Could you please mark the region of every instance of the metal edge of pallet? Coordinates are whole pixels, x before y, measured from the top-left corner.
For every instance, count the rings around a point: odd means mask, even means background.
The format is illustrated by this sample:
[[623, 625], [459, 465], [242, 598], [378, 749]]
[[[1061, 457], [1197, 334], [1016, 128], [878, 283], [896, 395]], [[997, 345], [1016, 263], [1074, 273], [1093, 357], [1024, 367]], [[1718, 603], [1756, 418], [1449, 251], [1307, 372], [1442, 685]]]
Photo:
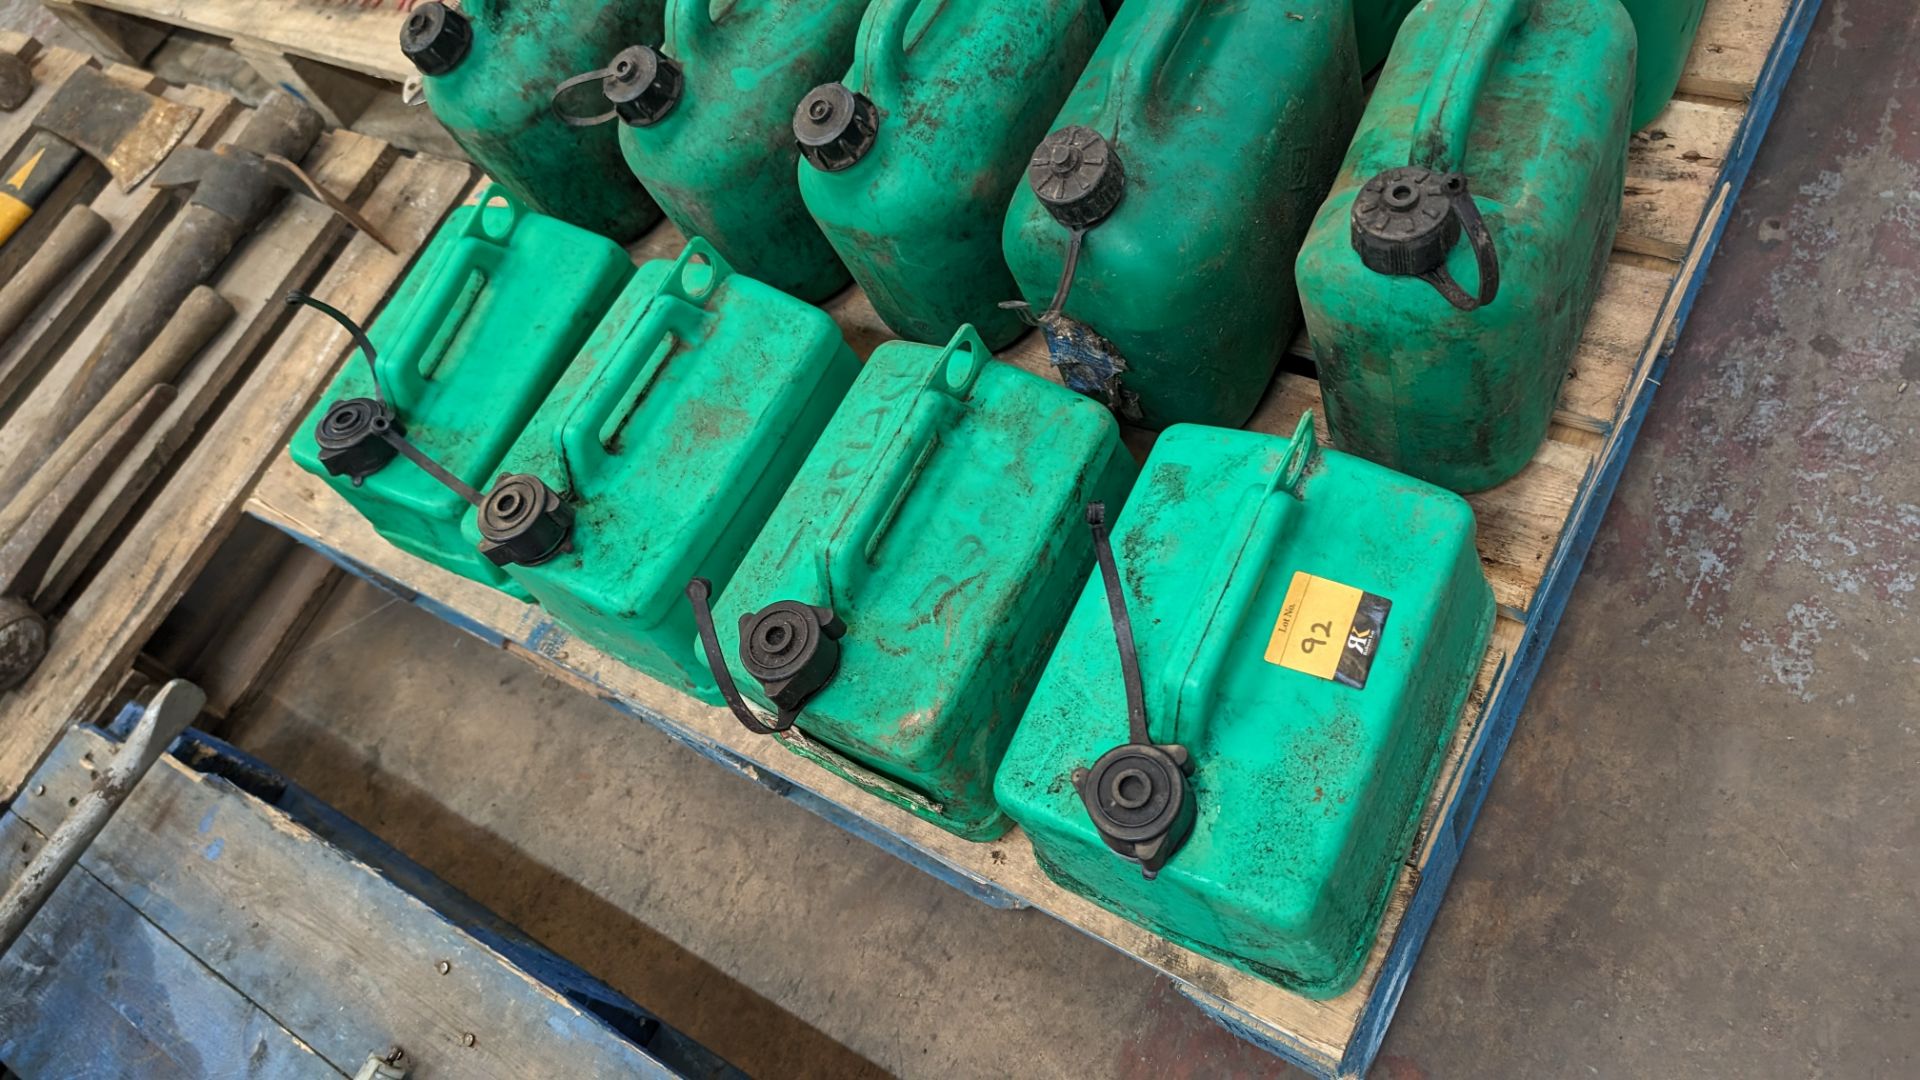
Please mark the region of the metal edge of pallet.
[[[1363, 1077], [1373, 1063], [1504, 754], [1591, 547], [1695, 302], [1787, 83], [1808, 38], [1823, 0], [1795, 0], [1781, 26], [1704, 216], [1694, 236], [1698, 262], [1678, 275], [1668, 300], [1673, 316], [1656, 324], [1655, 332], [1665, 335], [1574, 514], [1536, 596], [1517, 654], [1494, 692], [1495, 706], [1483, 723], [1483, 735], [1460, 770], [1465, 780], [1435, 825], [1439, 837], [1371, 997], [1336, 1075]], [[1216, 1020], [1241, 1034], [1239, 1019], [1215, 1010]]]
[[[1468, 747], [1456, 790], [1432, 821], [1433, 838], [1413, 896], [1401, 920], [1373, 990], [1337, 1064], [1288, 1040], [1287, 1032], [1175, 978], [1177, 989], [1218, 1023], [1241, 1038], [1317, 1076], [1363, 1076], [1377, 1054], [1540, 667], [1683, 326], [1775, 110], [1781, 92], [1806, 41], [1821, 0], [1794, 0], [1785, 15], [1695, 235], [1692, 255], [1679, 268], [1653, 332], [1663, 337], [1600, 459], [1589, 472], [1522, 631], [1521, 641], [1494, 683], [1494, 702]], [[855, 811], [676, 725], [670, 718], [599, 683], [590, 673], [564, 668], [616, 709], [645, 721], [705, 757], [739, 773], [968, 894], [999, 907], [1030, 907], [1024, 900], [920, 847]], [[537, 654], [554, 625], [542, 619], [522, 643], [431, 596], [424, 595], [281, 521], [267, 521], [357, 575], [497, 647], [514, 646]], [[1098, 939], [1088, 927], [1068, 924]]]
[[[700, 1077], [738, 1076], [725, 1061], [639, 1003], [544, 946], [347, 815], [312, 794], [266, 762], [204, 731], [189, 727], [168, 749], [173, 758], [191, 771], [212, 777], [288, 818], [294, 824], [422, 904], [456, 932], [467, 935], [528, 978], [591, 1016], [600, 1026], [677, 1075]], [[73, 730], [95, 732], [114, 744], [122, 743], [140, 716], [141, 706], [130, 704], [99, 729], [84, 724]]]

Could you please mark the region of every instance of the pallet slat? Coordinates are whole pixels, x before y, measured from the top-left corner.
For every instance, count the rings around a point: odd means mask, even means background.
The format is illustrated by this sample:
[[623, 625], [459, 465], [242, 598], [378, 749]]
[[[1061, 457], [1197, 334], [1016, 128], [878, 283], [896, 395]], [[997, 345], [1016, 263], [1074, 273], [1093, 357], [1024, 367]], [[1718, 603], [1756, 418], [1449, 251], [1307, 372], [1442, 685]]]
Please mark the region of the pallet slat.
[[[401, 1046], [418, 1076], [514, 1078], [553, 1075], [661, 1078], [668, 1075], [656, 1060], [587, 1011], [364, 861], [225, 781], [198, 773], [169, 755], [160, 758], [87, 852], [75, 872], [98, 880], [192, 959], [213, 966], [232, 993], [300, 1035], [317, 1061], [348, 1075], [372, 1053]], [[59, 821], [70, 798], [92, 783], [81, 755], [104, 761], [117, 747], [97, 731], [78, 728], [61, 740], [12, 812], [43, 836]], [[244, 1052], [194, 1063], [183, 1075], [258, 1074]], [[117, 1068], [89, 1075], [121, 1075]]]
[[[0, 964], [0, 1057], [15, 1071], [28, 1076], [105, 1077], [119, 1075], [128, 1061], [147, 1062], [151, 1075], [210, 1075], [225, 1072], [222, 1064], [248, 1062], [248, 1075], [286, 1080], [342, 1080], [343, 1075], [81, 867], [73, 869]], [[45, 842], [45, 835], [11, 812], [0, 816], [0, 868], [10, 881]], [[86, 1032], [86, 1038], [48, 1037], [50, 1033]]]

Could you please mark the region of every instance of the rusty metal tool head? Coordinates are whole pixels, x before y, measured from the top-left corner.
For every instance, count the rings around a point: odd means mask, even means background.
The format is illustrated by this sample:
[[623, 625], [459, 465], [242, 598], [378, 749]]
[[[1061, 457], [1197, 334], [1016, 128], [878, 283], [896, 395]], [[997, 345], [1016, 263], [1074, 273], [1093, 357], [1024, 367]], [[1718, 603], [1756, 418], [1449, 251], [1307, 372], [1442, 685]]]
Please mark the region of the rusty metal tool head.
[[74, 71], [53, 95], [34, 122], [35, 128], [61, 138], [102, 163], [124, 190], [133, 190], [182, 141], [200, 115], [200, 108], [172, 102], [158, 95], [124, 86], [97, 68], [84, 67]]
[[200, 116], [200, 108], [170, 102], [159, 96], [121, 84], [95, 68], [85, 67], [75, 70], [55, 92], [34, 120], [34, 134], [0, 173], [0, 244], [25, 222], [83, 154], [99, 161], [124, 191], [136, 187], [178, 146]]
[[310, 196], [390, 251], [395, 248], [350, 206], [307, 175], [296, 162], [316, 143], [322, 125], [318, 113], [287, 95], [275, 95], [264, 102], [237, 139], [212, 150], [182, 146], [171, 153], [152, 178], [155, 187], [187, 191], [189, 204], [205, 207], [234, 221], [249, 225], [256, 224], [286, 191]]

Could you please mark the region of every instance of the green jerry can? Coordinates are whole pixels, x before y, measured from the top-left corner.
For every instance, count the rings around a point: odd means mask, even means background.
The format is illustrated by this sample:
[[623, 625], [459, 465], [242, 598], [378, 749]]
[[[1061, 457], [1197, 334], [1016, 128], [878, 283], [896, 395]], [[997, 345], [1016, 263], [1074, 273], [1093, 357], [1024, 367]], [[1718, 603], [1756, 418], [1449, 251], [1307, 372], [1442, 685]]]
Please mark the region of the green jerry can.
[[1620, 5], [1589, 0], [1427, 0], [1410, 15], [1378, 82], [1340, 176], [1298, 260], [1300, 292], [1334, 446], [1460, 492], [1496, 486], [1523, 469], [1544, 437], [1606, 266], [1622, 205], [1631, 99], [1634, 29]]
[[[1009, 826], [993, 798], [993, 773], [1092, 559], [1092, 546], [1079, 517], [1088, 499], [1123, 500], [1137, 470], [1109, 414], [1059, 386], [995, 360], [971, 327], [962, 327], [946, 348], [894, 340], [878, 348], [712, 610], [710, 583], [696, 579], [687, 590], [712, 672], [740, 722], [878, 796], [968, 840], [991, 840]], [[735, 657], [754, 685], [745, 688], [766, 716], [742, 699], [727, 666]]]
[[1362, 109], [1350, 0], [1305, 0], [1295, 3], [1219, 3], [1206, 0], [1156, 0], [1123, 5], [1049, 134], [1033, 153], [1028, 178], [1011, 203], [1003, 236], [1006, 259], [1035, 318], [1046, 331], [1051, 359], [1068, 386], [1108, 404], [1124, 419], [1155, 429], [1180, 421], [1240, 425], [1253, 413], [1298, 328], [1293, 259], [1338, 168], [1340, 155]]
[[306, 300], [349, 327], [369, 363], [346, 365], [290, 446], [296, 464], [323, 478], [396, 547], [453, 572], [527, 600], [529, 594], [461, 536], [461, 522], [501, 460], [633, 271], [633, 264], [620, 245], [569, 224], [524, 210], [502, 187], [492, 187], [474, 204], [457, 209], [437, 233], [367, 336], [331, 307]]
[[1097, 0], [876, 0], [866, 15], [851, 70], [843, 82], [823, 84], [802, 99], [792, 119], [802, 158], [798, 181], [805, 204], [886, 325], [903, 338], [943, 344], [961, 324], [972, 323], [990, 348], [1002, 349], [1026, 331], [1019, 315], [1000, 306], [1018, 294], [999, 240], [1008, 203], [1024, 177], [1028, 158], [1069, 93], [1107, 25]]
[[694, 239], [677, 260], [643, 264], [499, 465], [502, 477], [464, 526], [467, 542], [498, 564], [560, 624], [613, 657], [676, 690], [722, 705], [696, 640], [696, 628], [683, 592], [690, 577], [706, 578], [722, 591], [861, 368], [827, 313], [733, 271], [703, 240]]
[[548, 108], [548, 93], [568, 75], [598, 61], [629, 40], [652, 40], [661, 32], [661, 0], [604, 3], [599, 0], [463, 0], [456, 9], [434, 1], [414, 6], [402, 25], [401, 50], [423, 74], [424, 95], [433, 112], [463, 150], [491, 177], [530, 209], [624, 242], [637, 238], [660, 219], [660, 211], [622, 163], [617, 140], [610, 131], [580, 131], [567, 125]]
[[1385, 60], [1388, 55], [1400, 25], [1408, 13], [1421, 0], [1353, 0], [1353, 9], [1360, 62], [1363, 71], [1371, 71]]
[[1638, 43], [1632, 126], [1637, 131], [1656, 119], [1671, 100], [1679, 84], [1708, 0], [1621, 0], [1636, 27]]
[[735, 0], [716, 13], [711, 0], [666, 0], [664, 45], [656, 47], [639, 37], [601, 69], [571, 78], [561, 89], [598, 81], [607, 110], [596, 116], [571, 118], [577, 125], [619, 120], [619, 141], [628, 166], [684, 236], [702, 236], [741, 273], [810, 302], [823, 301], [845, 287], [850, 277], [803, 203], [796, 180], [797, 149], [791, 123], [794, 104], [812, 88], [848, 69], [866, 0]]
[[1101, 507], [1089, 513], [1101, 567], [1084, 589], [1004, 758], [995, 785], [1001, 806], [1027, 832], [1040, 865], [1057, 883], [1184, 946], [1314, 998], [1337, 996], [1358, 978], [1435, 775], [1481, 663], [1495, 613], [1476, 552], [1473, 513], [1461, 497], [1348, 455], [1316, 448], [1309, 414], [1293, 438], [1184, 424], [1160, 436], [1109, 542]]

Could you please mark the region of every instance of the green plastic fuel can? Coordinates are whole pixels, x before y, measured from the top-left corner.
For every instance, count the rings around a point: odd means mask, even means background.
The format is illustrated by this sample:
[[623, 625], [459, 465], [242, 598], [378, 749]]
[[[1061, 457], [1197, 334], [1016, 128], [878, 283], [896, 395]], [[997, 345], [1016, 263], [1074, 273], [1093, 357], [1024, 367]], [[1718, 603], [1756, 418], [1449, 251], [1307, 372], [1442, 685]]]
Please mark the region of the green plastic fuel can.
[[1421, 0], [1352, 0], [1360, 62], [1363, 71], [1371, 71], [1387, 57], [1397, 32], [1406, 15]]
[[1069, 93], [1107, 24], [1097, 0], [876, 0], [866, 15], [851, 70], [842, 82], [818, 86], [801, 101], [792, 120], [803, 158], [798, 179], [806, 205], [883, 320], [897, 334], [919, 342], [945, 343], [961, 324], [972, 323], [990, 348], [1003, 348], [1026, 330], [1018, 315], [999, 306], [1018, 294], [1002, 253], [1000, 236], [1008, 202], [1025, 177], [1027, 159]]
[[[457, 209], [442, 226], [360, 346], [371, 365], [350, 361], [290, 444], [295, 463], [326, 480], [392, 544], [431, 563], [525, 599], [527, 593], [461, 536], [461, 521], [505, 454], [634, 269], [625, 251], [611, 240], [522, 208], [497, 186], [475, 204]], [[443, 479], [415, 460], [415, 454], [447, 475]]]
[[661, 0], [608, 3], [597, 0], [463, 0], [456, 9], [432, 0], [412, 8], [402, 26], [401, 49], [422, 73], [425, 98], [437, 118], [467, 154], [528, 208], [624, 242], [635, 239], [659, 220], [660, 212], [623, 164], [613, 132], [572, 129], [548, 109], [550, 90], [572, 73], [597, 62], [627, 41], [657, 39], [661, 26]]
[[[991, 839], [1008, 826], [991, 793], [994, 770], [1091, 561], [1092, 547], [1081, 518], [1088, 499], [1122, 500], [1137, 470], [1111, 417], [1096, 405], [1047, 381], [995, 360], [972, 329], [964, 326], [946, 348], [896, 341], [877, 349], [712, 611], [702, 646], [741, 722], [894, 804], [969, 840]], [[697, 618], [705, 619], [710, 586], [698, 580], [688, 587]], [[739, 698], [730, 671], [745, 672], [741, 687], [769, 716]]]
[[791, 132], [794, 104], [812, 88], [847, 71], [866, 0], [736, 0], [720, 9], [709, 0], [666, 0], [664, 44], [656, 48], [648, 37], [632, 41], [603, 69], [568, 80], [573, 84], [597, 80], [609, 110], [577, 124], [617, 119], [621, 147], [628, 166], [684, 235], [704, 237], [740, 273], [810, 302], [823, 301], [846, 286], [849, 274], [807, 211], [795, 177], [799, 152]]
[[1338, 167], [1339, 158], [1362, 108], [1350, 0], [1256, 3], [1155, 0], [1123, 4], [1047, 138], [1040, 143], [1008, 212], [1003, 239], [1007, 261], [1034, 316], [1047, 331], [1051, 358], [1067, 385], [1106, 403], [1124, 418], [1153, 428], [1186, 421], [1239, 425], [1252, 414], [1298, 327], [1293, 260]]
[[1633, 130], [1639, 130], [1655, 119], [1671, 100], [1679, 84], [1708, 0], [1621, 0], [1634, 22], [1639, 42], [1632, 124]]
[[1309, 417], [1292, 439], [1200, 426], [1175, 426], [1160, 437], [1073, 612], [1000, 767], [995, 787], [1003, 809], [1027, 832], [1042, 868], [1060, 885], [1185, 946], [1309, 996], [1334, 997], [1358, 977], [1438, 766], [1481, 662], [1495, 609], [1475, 551], [1473, 512], [1460, 497], [1357, 458], [1316, 448]]
[[1546, 434], [1561, 386], [1606, 268], [1621, 206], [1632, 95], [1634, 31], [1622, 7], [1590, 0], [1427, 0], [1408, 16], [1336, 183], [1298, 260], [1300, 293], [1335, 446], [1457, 491], [1472, 492], [1495, 486], [1523, 469]]
[[721, 704], [698, 644], [684, 586], [697, 575], [722, 591], [861, 367], [826, 312], [734, 272], [703, 240], [694, 239], [677, 260], [643, 264], [500, 464], [501, 479], [465, 523], [466, 541], [495, 559], [560, 624], [617, 659], [676, 690]]

